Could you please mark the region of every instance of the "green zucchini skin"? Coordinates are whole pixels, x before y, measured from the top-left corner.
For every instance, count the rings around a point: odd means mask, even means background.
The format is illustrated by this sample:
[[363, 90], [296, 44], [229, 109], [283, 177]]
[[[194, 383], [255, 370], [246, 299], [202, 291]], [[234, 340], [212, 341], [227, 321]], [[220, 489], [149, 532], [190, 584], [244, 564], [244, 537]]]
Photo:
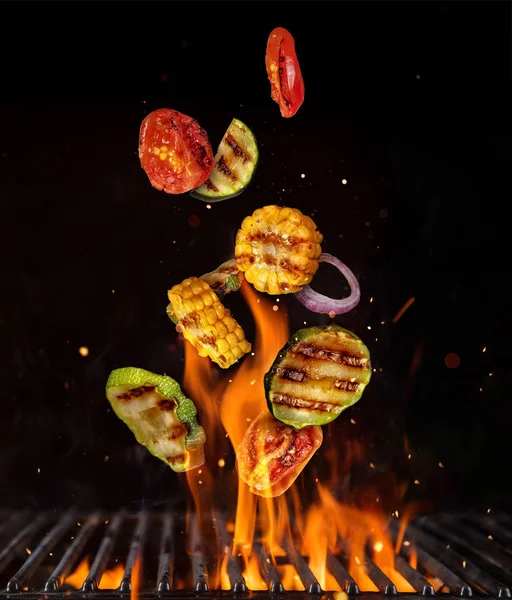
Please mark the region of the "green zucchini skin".
[[170, 377], [156, 374], [139, 368], [128, 367], [113, 370], [106, 383], [106, 396], [116, 414], [130, 429], [139, 443], [145, 446], [151, 454], [158, 458], [177, 472], [187, 471], [204, 464], [204, 444], [206, 440], [203, 428], [198, 424], [196, 416], [197, 411], [193, 401], [184, 395], [178, 383]]
[[297, 429], [313, 425], [324, 425], [336, 419], [342, 412], [360, 399], [366, 386], [370, 382], [372, 372], [369, 350], [356, 334], [337, 325], [333, 325], [305, 328], [296, 332], [278, 354], [274, 362], [264, 378], [264, 385], [268, 408], [275, 418]]
[[241, 120], [233, 119], [220, 144], [215, 156], [213, 169], [207, 181], [190, 192], [191, 197], [210, 203], [226, 200], [237, 196], [243, 192], [252, 179], [259, 160], [259, 153], [257, 143], [253, 133]]

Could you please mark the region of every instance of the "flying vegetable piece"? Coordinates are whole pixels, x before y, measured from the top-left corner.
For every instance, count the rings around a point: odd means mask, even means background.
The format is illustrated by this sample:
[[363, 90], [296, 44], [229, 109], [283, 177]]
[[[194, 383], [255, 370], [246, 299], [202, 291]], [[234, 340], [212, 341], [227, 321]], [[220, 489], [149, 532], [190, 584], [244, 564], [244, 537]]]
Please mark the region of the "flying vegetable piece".
[[256, 210], [251, 216], [245, 218], [236, 236], [235, 254], [238, 268], [245, 273], [245, 277], [258, 291], [276, 294], [295, 293], [311, 281], [319, 266], [318, 259], [321, 253], [321, 244], [323, 237], [310, 217], [305, 215], [298, 209], [270, 205]]
[[150, 453], [161, 460], [177, 472], [184, 472], [200, 466], [204, 463], [204, 452], [205, 434], [203, 428], [198, 423], [196, 417], [196, 408], [193, 402], [183, 394], [178, 383], [170, 377], [158, 375], [142, 369], [129, 367], [113, 370], [109, 377], [106, 386], [106, 396], [117, 416], [130, 428], [138, 442], [146, 447]]
[[296, 114], [304, 100], [305, 91], [304, 84], [295, 49], [295, 41], [289, 31], [279, 26], [271, 32], [268, 39], [266, 53], [266, 66], [267, 74], [271, 84], [271, 97], [279, 105], [282, 117], [289, 118]]
[[360, 399], [372, 373], [369, 350], [355, 334], [337, 325], [332, 325], [307, 328], [297, 331], [279, 353], [264, 379], [265, 392], [269, 409], [277, 419], [298, 429], [313, 425], [324, 425], [334, 420], [342, 412]]
[[306, 427], [299, 431], [292, 428], [275, 419], [271, 414], [266, 411], [258, 416], [247, 429], [237, 453], [237, 469], [239, 476], [249, 487], [251, 492], [257, 495], [265, 497], [277, 497], [286, 491], [293, 483], [320, 446], [323, 439], [322, 429], [318, 426]]
[[251, 350], [251, 345], [246, 339], [242, 329], [233, 317], [229, 314], [207, 282], [200, 278], [192, 277], [175, 286], [168, 292], [170, 304], [166, 312], [171, 312], [170, 316], [180, 327], [184, 337], [195, 347], [201, 357], [207, 356], [222, 368], [228, 368], [240, 358]]
[[190, 192], [191, 196], [207, 202], [216, 202], [228, 199], [241, 194], [251, 181], [257, 165], [259, 155], [256, 140], [252, 131], [242, 122], [237, 119], [233, 119], [220, 144], [216, 153], [213, 168], [208, 179], [200, 186]]
[[213, 152], [206, 131], [192, 118], [175, 110], [167, 109], [158, 109], [146, 116], [141, 125], [139, 140], [139, 156], [142, 167], [146, 173], [153, 187], [171, 194], [180, 194], [189, 191], [205, 182], [211, 173], [213, 165]]
[[230, 259], [214, 270], [201, 276], [201, 278], [208, 283], [212, 290], [216, 293], [221, 301], [225, 295], [239, 290], [242, 284], [244, 277], [243, 273], [239, 270], [235, 259]]

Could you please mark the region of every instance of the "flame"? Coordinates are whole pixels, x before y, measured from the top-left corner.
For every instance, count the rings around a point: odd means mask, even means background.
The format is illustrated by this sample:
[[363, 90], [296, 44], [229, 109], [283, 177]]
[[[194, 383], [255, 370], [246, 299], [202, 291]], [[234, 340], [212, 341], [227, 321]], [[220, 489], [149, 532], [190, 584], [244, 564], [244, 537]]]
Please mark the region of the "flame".
[[261, 575], [258, 560], [255, 555], [250, 555], [246, 561], [246, 566], [243, 573], [246, 583], [250, 590], [266, 590], [269, 589]]
[[131, 578], [131, 583], [130, 600], [138, 600], [139, 596], [139, 592], [141, 584], [142, 568], [142, 557], [139, 551], [136, 557], [134, 562], [133, 567]]
[[[116, 565], [110, 570], [106, 570], [103, 574], [97, 588], [113, 590], [119, 587], [123, 578], [125, 569], [122, 563]], [[80, 589], [88, 575], [90, 570], [89, 560], [85, 557], [80, 563], [72, 574], [65, 578], [64, 583], [76, 589]]]
[[64, 583], [76, 589], [80, 589], [88, 575], [90, 568], [89, 562], [88, 558], [84, 558], [79, 564], [75, 570], [72, 574], [65, 578]]
[[104, 572], [98, 585], [98, 589], [108, 589], [110, 590], [117, 589], [120, 585], [123, 578], [125, 569], [123, 564], [119, 563], [114, 566], [111, 570], [107, 570]]
[[241, 290], [244, 297], [250, 307], [256, 322], [256, 331], [253, 355], [246, 356], [241, 365], [223, 394], [221, 408], [221, 420], [236, 453], [246, 430], [250, 422], [266, 409], [266, 403], [263, 384], [263, 377], [269, 369], [279, 351], [285, 344], [289, 337], [288, 324], [284, 310], [273, 311], [272, 303], [262, 296], [258, 296], [257, 292], [244, 281]]
[[[348, 570], [363, 592], [379, 591], [366, 570], [367, 561], [372, 560], [395, 584], [398, 591], [414, 593], [414, 589], [395, 568], [394, 559], [401, 547], [405, 530], [413, 511], [404, 511], [403, 500], [407, 487], [406, 483], [376, 491], [375, 487], [354, 485], [350, 477], [355, 464], [368, 465], [365, 446], [359, 439], [339, 435], [334, 423], [325, 427], [323, 455], [330, 469], [330, 479], [337, 493], [317, 481], [317, 500], [303, 508], [304, 495], [296, 483], [284, 494], [276, 498], [264, 498], [253, 495], [246, 484], [239, 480], [235, 468], [230, 466], [228, 438], [236, 455], [248, 425], [266, 408], [263, 380], [277, 354], [289, 338], [288, 324], [283, 302], [276, 311], [274, 303], [258, 293], [244, 281], [241, 291], [254, 317], [256, 328], [253, 344], [253, 352], [228, 371], [219, 370], [208, 358], [200, 358], [191, 345], [185, 342], [185, 366], [184, 389], [195, 402], [207, 437], [206, 464], [186, 473], [194, 512], [204, 545], [216, 552], [215, 573], [208, 573], [211, 589], [231, 590], [231, 584], [228, 572], [228, 564], [232, 557], [241, 561], [243, 575], [249, 590], [267, 590], [254, 544], [262, 544], [286, 590], [305, 590], [289, 554], [296, 548], [306, 560], [311, 571], [325, 591], [341, 592], [340, 585], [328, 568], [328, 558], [331, 553], [348, 566]], [[237, 505], [235, 523], [227, 522], [228, 542], [217, 520], [217, 511], [222, 504], [220, 498], [236, 501]], [[398, 508], [403, 513], [395, 548], [388, 530], [388, 523], [392, 511], [398, 519]], [[356, 420], [350, 420], [349, 431], [357, 431]], [[337, 499], [340, 490], [344, 491], [343, 502]]]

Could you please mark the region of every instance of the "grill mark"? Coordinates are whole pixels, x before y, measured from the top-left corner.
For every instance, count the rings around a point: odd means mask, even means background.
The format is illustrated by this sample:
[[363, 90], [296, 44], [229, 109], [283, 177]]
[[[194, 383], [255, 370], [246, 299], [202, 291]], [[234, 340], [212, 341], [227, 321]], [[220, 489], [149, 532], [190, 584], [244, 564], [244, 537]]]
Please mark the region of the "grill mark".
[[211, 191], [217, 192], [219, 191], [218, 189], [209, 178], [205, 181], [205, 185], [207, 189]]
[[224, 156], [221, 156], [217, 162], [216, 166], [220, 172], [228, 177], [234, 182], [238, 181], [238, 177], [234, 174], [226, 163], [225, 160]]
[[329, 360], [355, 368], [363, 369], [368, 365], [369, 359], [362, 357], [330, 351], [312, 344], [295, 344], [290, 348], [291, 352], [297, 353], [310, 358], [322, 360]]
[[279, 285], [279, 289], [283, 291], [287, 291], [289, 288], [290, 287], [288, 283], [284, 282], [280, 282]]
[[184, 463], [186, 459], [185, 454], [179, 454], [181, 455], [165, 457], [167, 458], [165, 459], [172, 465], [179, 463]]
[[117, 395], [117, 399], [123, 401], [129, 401], [135, 398], [139, 398], [147, 393], [154, 392], [157, 386], [144, 385], [137, 388], [128, 391], [118, 396]]
[[276, 367], [274, 371], [281, 379], [289, 380], [299, 382], [303, 382], [308, 377], [306, 372], [301, 370], [289, 368]]
[[200, 317], [198, 313], [194, 311], [180, 319], [180, 324], [182, 324], [185, 328], [189, 328], [193, 326], [197, 326], [200, 321]]
[[271, 402], [275, 404], [287, 406], [293, 408], [299, 408], [314, 411], [331, 413], [339, 411], [339, 406], [331, 403], [315, 401], [317, 402], [307, 400], [286, 394], [276, 393], [272, 394]]
[[170, 411], [174, 410], [177, 405], [177, 401], [173, 398], [167, 399], [168, 398], [163, 398], [159, 400], [158, 405], [159, 408], [164, 411]]
[[244, 164], [251, 159], [250, 157], [242, 148], [237, 142], [235, 138], [229, 133], [224, 140], [228, 146], [232, 149], [236, 157], [241, 158]]
[[245, 233], [245, 241], [249, 242], [258, 241], [279, 246], [280, 245], [285, 245], [296, 246], [302, 244], [312, 244], [309, 240], [289, 235], [286, 239], [283, 237], [274, 233], [269, 233], [265, 231], [254, 231]]
[[358, 390], [359, 384], [358, 382], [353, 382], [341, 380], [336, 380], [334, 384], [334, 387], [339, 390], [342, 390], [350, 392], [355, 392]]
[[201, 343], [205, 345], [211, 346], [215, 345], [216, 341], [215, 335], [206, 333], [204, 334], [198, 338], [200, 342]]
[[272, 265], [272, 266], [277, 264], [277, 259], [273, 256], [269, 254], [265, 254], [263, 257], [263, 261], [268, 265]]
[[183, 424], [179, 424], [181, 425], [177, 425], [172, 428], [168, 437], [168, 440], [175, 440], [182, 437], [187, 435], [188, 434], [188, 430], [186, 426]]

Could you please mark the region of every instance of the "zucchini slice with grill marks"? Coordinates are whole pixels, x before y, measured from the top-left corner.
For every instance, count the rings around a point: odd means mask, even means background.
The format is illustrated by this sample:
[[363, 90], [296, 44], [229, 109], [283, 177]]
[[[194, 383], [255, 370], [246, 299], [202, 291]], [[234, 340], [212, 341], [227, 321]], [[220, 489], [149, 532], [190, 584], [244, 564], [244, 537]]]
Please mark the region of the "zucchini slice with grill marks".
[[312, 425], [323, 425], [332, 421], [344, 410], [359, 400], [371, 377], [371, 366], [369, 350], [355, 334], [337, 325], [329, 325], [302, 329], [296, 332], [277, 356], [272, 366], [265, 376], [265, 390], [268, 406], [275, 418], [298, 429]]
[[204, 444], [206, 439], [203, 428], [199, 426], [196, 417], [196, 408], [193, 402], [183, 394], [179, 385], [174, 379], [137, 368], [128, 367], [112, 371], [106, 385], [106, 395], [115, 413], [129, 428], [134, 434], [138, 442], [146, 447], [150, 453], [161, 460], [177, 472], [184, 472], [200, 466], [204, 463]]
[[209, 177], [203, 184], [190, 192], [193, 197], [210, 203], [225, 200], [238, 195], [247, 187], [251, 180], [257, 165], [259, 155], [256, 140], [253, 133], [244, 123], [237, 119], [233, 119], [218, 148], [214, 161], [214, 165]]

